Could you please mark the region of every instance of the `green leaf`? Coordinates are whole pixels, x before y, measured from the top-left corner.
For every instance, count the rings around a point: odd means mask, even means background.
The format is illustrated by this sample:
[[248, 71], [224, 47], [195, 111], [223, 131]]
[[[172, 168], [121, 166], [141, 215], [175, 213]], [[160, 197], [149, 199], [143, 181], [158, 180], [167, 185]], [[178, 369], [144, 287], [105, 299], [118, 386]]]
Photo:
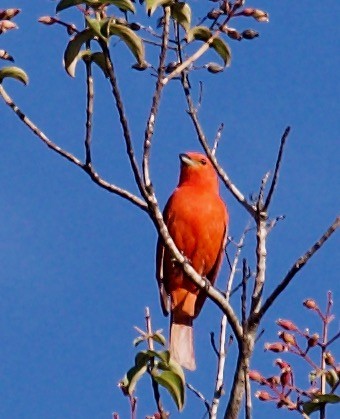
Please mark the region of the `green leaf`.
[[66, 9], [77, 5], [84, 4], [92, 7], [97, 8], [103, 4], [110, 4], [115, 6], [122, 10], [126, 11], [130, 11], [135, 14], [135, 8], [131, 0], [75, 0], [61, 0], [56, 7], [56, 13]]
[[83, 50], [85, 51], [81, 51], [78, 55], [78, 60], [82, 58], [85, 62], [85, 60], [89, 60], [90, 62], [94, 62], [103, 72], [106, 78], [107, 76], [108, 78], [108, 73], [104, 54], [101, 52], [95, 52], [93, 53], [89, 50]]
[[58, 13], [61, 11], [71, 7], [74, 6], [81, 4], [86, 4], [88, 3], [84, 0], [62, 0], [57, 4], [56, 9], [56, 13]]
[[323, 405], [328, 403], [335, 404], [340, 403], [340, 397], [334, 394], [324, 394], [326, 395], [322, 395], [316, 396], [314, 400], [303, 403], [303, 411], [308, 415], [316, 411], [320, 410], [320, 409]]
[[146, 338], [142, 336], [139, 336], [133, 340], [133, 345], [136, 347], [141, 343], [145, 341], [146, 339]]
[[21, 68], [13, 66], [8, 66], [10, 67], [5, 67], [0, 70], [0, 84], [2, 83], [5, 78], [13, 78], [21, 82], [26, 85], [27, 85], [29, 80], [27, 74]]
[[102, 4], [103, 3], [109, 3], [116, 6], [120, 9], [124, 11], [131, 11], [129, 12], [135, 13], [135, 7], [132, 2], [131, 0], [100, 0]]
[[147, 364], [153, 357], [153, 355], [151, 355], [147, 352], [149, 351], [141, 351], [136, 355], [135, 360], [135, 366], [142, 366], [147, 365]]
[[204, 26], [195, 26], [189, 30], [187, 34], [186, 39], [188, 43], [196, 39], [196, 40], [207, 41], [212, 35], [212, 33], [208, 27]]
[[87, 17], [89, 16], [85, 16], [85, 18], [87, 22], [90, 29], [92, 29], [93, 33], [95, 34], [104, 40], [107, 40], [107, 37], [104, 36], [102, 32], [103, 26], [108, 23], [108, 19], [99, 20], [92, 18]]
[[191, 21], [191, 10], [190, 6], [186, 3], [182, 2], [177, 2], [172, 5], [171, 6], [171, 17], [179, 23], [184, 29], [187, 33], [190, 29]]
[[73, 39], [70, 40], [65, 50], [64, 55], [64, 65], [65, 69], [70, 76], [75, 78], [75, 70], [77, 62], [82, 58], [82, 55], [79, 55], [82, 45], [87, 41], [92, 38], [94, 34], [92, 30], [87, 29], [75, 35]]
[[157, 383], [167, 389], [170, 394], [175, 402], [178, 409], [180, 412], [183, 408], [185, 399], [185, 388], [182, 379], [175, 373], [171, 371], [165, 371], [158, 375], [154, 370], [153, 373], [153, 377]]
[[177, 361], [176, 361], [172, 358], [171, 357], [168, 363], [160, 362], [157, 364], [157, 368], [160, 370], [167, 371], [171, 371], [178, 375], [181, 379], [183, 383], [184, 386], [185, 384], [185, 377], [183, 369]]
[[226, 66], [230, 65], [231, 59], [231, 51], [228, 45], [225, 41], [220, 38], [215, 38], [212, 43], [211, 47], [215, 49], [215, 51], [219, 54], [223, 61], [225, 66]]
[[136, 35], [134, 31], [127, 27], [121, 24], [111, 23], [109, 27], [109, 31], [110, 35], [115, 35], [121, 38], [121, 40], [125, 43], [136, 58], [138, 63], [141, 64], [145, 62], [145, 58], [144, 45], [140, 37]]
[[135, 366], [130, 369], [127, 373], [125, 377], [121, 380], [120, 385], [123, 389], [124, 393], [131, 395], [132, 395], [134, 391], [138, 381], [143, 375], [147, 370], [147, 366], [146, 365], [142, 365], [140, 366]]
[[155, 332], [152, 337], [154, 341], [158, 343], [163, 346], [167, 345], [166, 344], [166, 340], [164, 336], [159, 332]]
[[173, 1], [171, 0], [146, 0], [146, 7], [148, 15], [149, 16], [151, 16], [157, 8], [157, 7], [162, 6], [168, 5], [173, 3]]
[[[230, 49], [228, 45], [225, 41], [218, 37], [213, 39], [210, 45], [210, 48], [213, 48], [223, 60], [224, 66], [228, 66], [231, 61], [231, 53]], [[203, 26], [196, 26], [191, 29], [187, 34], [187, 42], [193, 41], [194, 39], [199, 40], [206, 42], [212, 37], [212, 32], [207, 27]]]
[[147, 350], [149, 351], [145, 351], [151, 356], [149, 357], [154, 357], [159, 359], [163, 362], [167, 364], [169, 363], [170, 357], [170, 353], [168, 350], [164, 351], [163, 351]]

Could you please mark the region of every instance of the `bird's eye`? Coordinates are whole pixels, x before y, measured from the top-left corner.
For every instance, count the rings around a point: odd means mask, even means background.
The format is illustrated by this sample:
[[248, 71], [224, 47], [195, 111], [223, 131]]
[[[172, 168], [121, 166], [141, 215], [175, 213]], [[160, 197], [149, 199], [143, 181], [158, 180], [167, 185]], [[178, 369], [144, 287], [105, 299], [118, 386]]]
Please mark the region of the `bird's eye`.
[[202, 165], [206, 165], [207, 162], [206, 159], [201, 159], [200, 162]]

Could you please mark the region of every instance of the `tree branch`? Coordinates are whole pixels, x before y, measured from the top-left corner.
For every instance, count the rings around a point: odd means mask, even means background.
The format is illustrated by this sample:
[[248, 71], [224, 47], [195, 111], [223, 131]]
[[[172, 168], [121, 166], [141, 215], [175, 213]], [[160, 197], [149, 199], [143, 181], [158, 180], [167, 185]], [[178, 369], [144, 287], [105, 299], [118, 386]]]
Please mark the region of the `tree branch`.
[[285, 277], [277, 287], [273, 291], [264, 303], [256, 316], [257, 317], [256, 321], [258, 322], [277, 298], [285, 289], [290, 283], [295, 276], [306, 264], [312, 257], [324, 244], [332, 235], [340, 225], [340, 216], [338, 216], [332, 224], [314, 245], [302, 256], [296, 261], [288, 272]]
[[99, 40], [105, 59], [108, 75], [112, 90], [113, 95], [115, 99], [116, 106], [119, 116], [125, 142], [127, 152], [136, 183], [142, 196], [146, 198], [147, 193], [145, 189], [134, 152], [130, 131], [125, 113], [123, 102], [119, 91], [117, 79], [115, 73], [113, 64], [111, 58], [109, 49], [105, 41]]
[[[85, 162], [86, 166], [90, 166], [92, 163], [91, 149], [92, 133], [94, 97], [94, 91], [92, 71], [92, 63], [85, 59], [86, 77], [87, 94], [86, 115], [86, 131], [84, 144], [85, 146]], [[86, 48], [90, 50], [90, 41], [86, 41]]]
[[154, 129], [155, 121], [159, 107], [161, 94], [163, 87], [164, 87], [161, 81], [164, 74], [165, 62], [168, 44], [169, 34], [170, 12], [170, 7], [167, 5], [164, 9], [164, 18], [162, 42], [157, 73], [158, 73], [157, 78], [155, 91], [152, 100], [152, 104], [145, 131], [144, 143], [143, 160], [143, 176], [145, 188], [149, 191], [151, 184], [149, 165], [150, 154], [151, 148], [151, 141], [154, 133]]
[[144, 200], [141, 199], [128, 191], [106, 181], [101, 178], [93, 169], [88, 167], [71, 153], [67, 152], [48, 138], [18, 107], [7, 93], [0, 83], [0, 95], [4, 100], [6, 104], [10, 107], [24, 124], [49, 148], [69, 161], [80, 168], [89, 175], [93, 182], [102, 188], [110, 192], [118, 195], [137, 206], [144, 211], [147, 211], [147, 205]]
[[264, 211], [268, 211], [267, 210], [269, 206], [278, 180], [279, 172], [282, 160], [284, 147], [289, 134], [291, 129], [289, 125], [285, 130], [285, 131], [281, 139], [280, 147], [279, 150], [277, 158], [274, 172], [273, 177], [269, 191], [264, 205]]

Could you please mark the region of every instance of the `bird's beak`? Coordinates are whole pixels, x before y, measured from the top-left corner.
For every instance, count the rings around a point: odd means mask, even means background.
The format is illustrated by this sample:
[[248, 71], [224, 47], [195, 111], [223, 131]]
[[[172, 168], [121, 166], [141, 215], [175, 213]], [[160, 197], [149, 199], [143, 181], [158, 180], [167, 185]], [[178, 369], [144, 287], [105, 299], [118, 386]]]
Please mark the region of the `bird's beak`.
[[180, 159], [183, 164], [189, 166], [194, 166], [196, 162], [190, 158], [187, 154], [183, 153], [182, 152], [179, 156]]

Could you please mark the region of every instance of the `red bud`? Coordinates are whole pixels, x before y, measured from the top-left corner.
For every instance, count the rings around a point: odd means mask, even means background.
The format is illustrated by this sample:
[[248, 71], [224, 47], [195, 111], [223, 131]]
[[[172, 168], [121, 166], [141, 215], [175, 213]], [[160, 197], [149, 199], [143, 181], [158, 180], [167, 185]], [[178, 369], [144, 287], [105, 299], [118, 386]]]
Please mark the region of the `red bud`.
[[266, 401], [273, 400], [272, 396], [267, 392], [265, 391], [258, 391], [255, 393], [255, 397], [256, 397], [260, 400], [262, 401]]
[[303, 303], [303, 305], [307, 308], [311, 310], [316, 310], [318, 307], [316, 302], [314, 301], [316, 300], [310, 299], [306, 299]]
[[277, 325], [278, 325], [284, 329], [290, 331], [297, 331], [298, 329], [296, 325], [292, 322], [290, 320], [280, 319], [279, 319], [276, 321]]
[[265, 350], [266, 350], [278, 353], [281, 352], [287, 351], [288, 350], [287, 346], [283, 344], [280, 342], [277, 342], [273, 343], [266, 343], [265, 346]]

